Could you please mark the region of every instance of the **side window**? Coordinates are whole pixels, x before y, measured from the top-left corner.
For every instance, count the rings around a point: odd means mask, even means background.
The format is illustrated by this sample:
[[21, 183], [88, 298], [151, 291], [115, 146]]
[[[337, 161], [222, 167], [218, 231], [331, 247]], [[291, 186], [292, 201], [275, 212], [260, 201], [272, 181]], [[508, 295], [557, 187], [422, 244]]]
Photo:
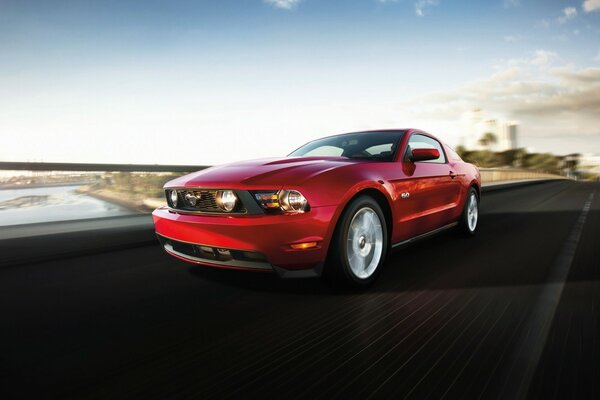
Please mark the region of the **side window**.
[[448, 153], [448, 158], [453, 161], [463, 161], [459, 155], [457, 154], [455, 150], [447, 145], [446, 144], [446, 148]]
[[368, 148], [363, 151], [367, 152], [370, 155], [377, 155], [382, 157], [386, 156], [390, 157], [393, 151], [393, 143], [385, 143], [387, 144], [376, 145]]
[[418, 134], [413, 134], [409, 141], [407, 150], [428, 148], [429, 149], [437, 149], [441, 155], [438, 159], [427, 161], [423, 161], [421, 162], [434, 163], [445, 163], [446, 160], [442, 146], [438, 141], [427, 136]]

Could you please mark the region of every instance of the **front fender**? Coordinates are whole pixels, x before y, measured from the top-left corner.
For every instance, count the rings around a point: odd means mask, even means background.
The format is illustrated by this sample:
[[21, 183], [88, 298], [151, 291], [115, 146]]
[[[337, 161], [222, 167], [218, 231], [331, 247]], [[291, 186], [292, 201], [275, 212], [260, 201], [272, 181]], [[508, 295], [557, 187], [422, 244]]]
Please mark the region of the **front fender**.
[[392, 221], [395, 220], [395, 211], [393, 206], [394, 198], [394, 187], [384, 179], [383, 174], [378, 170], [385, 166], [374, 164], [360, 164], [339, 168], [317, 175], [306, 181], [297, 189], [306, 196], [311, 207], [335, 206], [335, 211], [330, 222], [327, 234], [328, 239], [330, 240], [343, 211], [351, 200], [360, 193], [369, 190], [374, 190], [381, 194], [386, 200], [392, 215]]
[[331, 220], [327, 232], [328, 242], [330, 245], [335, 229], [338, 224], [342, 214], [347, 206], [352, 200], [354, 198], [362, 193], [367, 193], [370, 191], [376, 191], [382, 195], [386, 199], [391, 215], [391, 224], [395, 219], [395, 211], [393, 206], [392, 208], [392, 197], [385, 184], [382, 184], [376, 181], [364, 181], [354, 185], [345, 192], [337, 205]]

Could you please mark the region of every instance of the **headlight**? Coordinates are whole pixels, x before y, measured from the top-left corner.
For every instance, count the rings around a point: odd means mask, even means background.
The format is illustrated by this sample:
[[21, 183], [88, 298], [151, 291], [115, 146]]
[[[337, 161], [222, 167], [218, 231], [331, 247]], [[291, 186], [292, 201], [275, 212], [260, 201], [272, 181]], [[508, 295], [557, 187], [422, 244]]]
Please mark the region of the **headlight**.
[[170, 190], [169, 192], [169, 196], [171, 204], [174, 207], [176, 207], [178, 202], [178, 195], [176, 190]]
[[303, 212], [308, 211], [309, 207], [306, 198], [299, 192], [295, 190], [283, 190], [279, 191], [254, 192], [254, 197], [264, 210], [278, 210], [288, 212]]
[[237, 201], [237, 197], [233, 191], [229, 190], [218, 190], [216, 196], [216, 200], [218, 207], [227, 212], [231, 212], [235, 208]]
[[272, 210], [280, 209], [279, 199], [277, 191], [271, 191], [267, 192], [255, 192], [254, 195], [255, 198], [259, 204], [263, 209]]
[[307, 200], [300, 192], [293, 190], [284, 190], [279, 193], [279, 199], [282, 210], [287, 211], [304, 212], [307, 204]]

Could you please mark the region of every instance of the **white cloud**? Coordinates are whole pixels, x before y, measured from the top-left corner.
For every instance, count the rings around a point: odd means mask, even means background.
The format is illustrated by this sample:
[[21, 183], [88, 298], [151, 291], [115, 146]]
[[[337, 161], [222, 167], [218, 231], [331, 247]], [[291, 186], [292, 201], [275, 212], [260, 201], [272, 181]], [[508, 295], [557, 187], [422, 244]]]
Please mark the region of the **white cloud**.
[[546, 19], [542, 19], [539, 23], [539, 25], [543, 27], [544, 28], [548, 29], [550, 26], [550, 22]]
[[530, 61], [533, 65], [541, 67], [550, 64], [553, 60], [557, 58], [557, 54], [555, 52], [543, 50], [537, 50], [535, 53], [535, 57]]
[[508, 43], [514, 43], [518, 41], [518, 37], [511, 35], [506, 35], [508, 36], [504, 36], [504, 41]]
[[283, 9], [290, 10], [294, 8], [299, 4], [301, 0], [264, 0], [264, 2], [277, 8]]
[[564, 15], [568, 18], [572, 18], [576, 16], [577, 14], [577, 9], [573, 7], [568, 7], [563, 10]]
[[576, 17], [578, 13], [576, 8], [574, 7], [567, 7], [563, 9], [563, 15], [557, 19], [559, 23], [564, 23], [571, 19], [575, 18]]
[[504, 0], [504, 2], [503, 3], [505, 8], [509, 8], [516, 7], [520, 5], [520, 0]]
[[588, 83], [600, 83], [600, 68], [587, 68], [577, 71], [573, 65], [563, 67], [550, 69], [550, 73], [555, 76], [562, 78], [563, 80], [572, 84], [581, 83], [583, 84]]
[[425, 15], [425, 13], [426, 9], [435, 6], [439, 5], [439, 1], [437, 0], [420, 0], [415, 3], [415, 11], [416, 15], [421, 17]]
[[600, 0], [585, 0], [583, 4], [583, 8], [586, 12], [590, 13], [589, 12], [595, 11], [600, 9]]
[[529, 68], [534, 65], [537, 68], [546, 69], [556, 61], [560, 59], [557, 53], [547, 50], [540, 49], [532, 53], [530, 57], [524, 58], [514, 58], [497, 61], [495, 65], [493, 66], [495, 70], [501, 71], [513, 68]]
[[547, 139], [555, 144], [546, 148], [561, 154], [566, 146], [575, 151], [573, 143], [588, 143], [596, 149], [600, 149], [600, 80], [600, 68], [590, 68], [578, 69], [574, 64], [568, 64], [555, 68], [546, 69], [540, 60], [561, 59], [554, 53], [540, 50], [528, 58], [503, 61], [495, 73], [486, 78], [468, 82], [452, 90], [425, 95], [417, 99], [409, 99], [402, 107], [414, 118], [447, 126], [447, 131], [456, 131], [459, 137], [462, 127], [456, 122], [459, 116], [475, 108], [481, 108], [500, 118], [520, 121], [519, 133], [521, 145], [527, 146], [531, 143], [543, 144]]

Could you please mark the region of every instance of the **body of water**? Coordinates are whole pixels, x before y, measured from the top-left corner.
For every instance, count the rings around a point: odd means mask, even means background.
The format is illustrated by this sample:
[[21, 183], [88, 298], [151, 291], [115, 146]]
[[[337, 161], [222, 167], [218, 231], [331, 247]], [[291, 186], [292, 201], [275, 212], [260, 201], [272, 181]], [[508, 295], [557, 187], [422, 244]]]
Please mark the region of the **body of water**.
[[88, 196], [84, 194], [77, 193], [78, 186], [58, 186], [54, 187], [23, 188], [15, 189], [0, 189], [0, 226], [43, 222], [71, 220], [136, 214], [135, 212], [121, 206]]

